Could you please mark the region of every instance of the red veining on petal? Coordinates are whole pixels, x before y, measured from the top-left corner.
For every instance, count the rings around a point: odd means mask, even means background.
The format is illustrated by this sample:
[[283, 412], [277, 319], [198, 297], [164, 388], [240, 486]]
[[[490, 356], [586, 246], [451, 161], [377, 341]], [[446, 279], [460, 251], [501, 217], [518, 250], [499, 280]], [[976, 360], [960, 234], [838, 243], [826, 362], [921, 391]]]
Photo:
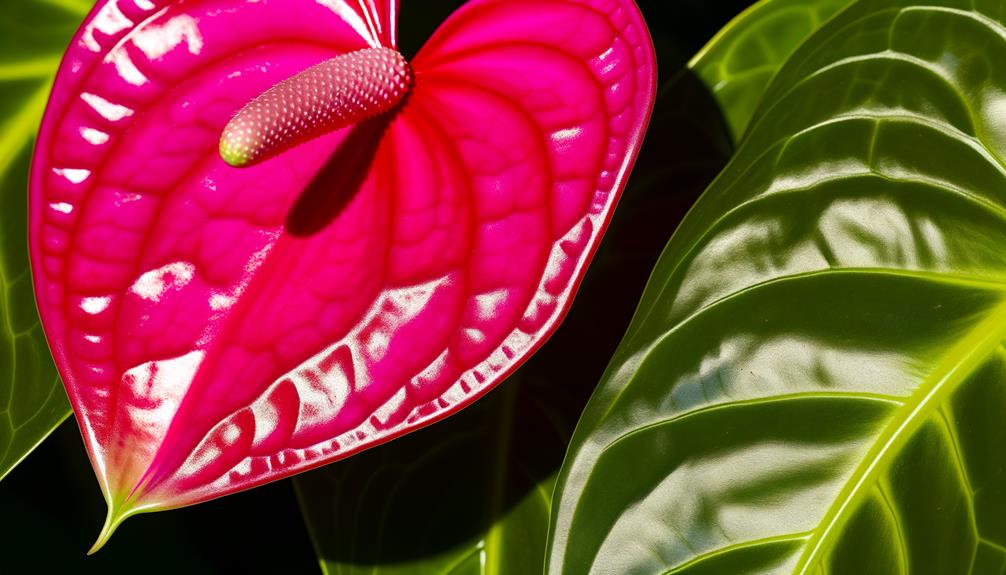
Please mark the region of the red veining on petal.
[[219, 156], [220, 134], [244, 105], [302, 71], [369, 47], [394, 26], [380, 9], [374, 27], [359, 25], [357, 4], [338, 0], [259, 0], [222, 13], [217, 3], [156, 0], [146, 12], [133, 0], [101, 0], [98, 14], [122, 12], [133, 24], [123, 30], [90, 20], [64, 62], [38, 141], [32, 176], [32, 256], [36, 293], [46, 330], [106, 497], [122, 509], [165, 509], [218, 497], [339, 459], [447, 416], [485, 394], [541, 345], [563, 316], [609, 219], [641, 140], [654, 96], [654, 60], [644, 24], [632, 0], [471, 0], [448, 21], [414, 60], [415, 84], [397, 112], [313, 139], [311, 130], [296, 133], [308, 139], [295, 150], [243, 171], [226, 166]]
[[322, 62], [274, 86], [240, 110], [224, 129], [220, 144], [220, 156], [231, 166], [242, 167], [259, 163], [304, 142], [386, 112], [395, 107], [408, 92], [412, 81], [412, 73], [408, 63], [400, 53], [392, 49], [380, 47], [363, 49]]

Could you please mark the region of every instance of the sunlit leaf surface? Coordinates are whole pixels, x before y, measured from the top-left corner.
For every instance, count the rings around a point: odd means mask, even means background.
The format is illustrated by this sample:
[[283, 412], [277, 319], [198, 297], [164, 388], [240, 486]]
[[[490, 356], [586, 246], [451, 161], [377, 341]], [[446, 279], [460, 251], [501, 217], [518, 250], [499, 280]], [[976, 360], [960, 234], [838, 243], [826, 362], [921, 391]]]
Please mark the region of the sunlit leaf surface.
[[1006, 195], [1004, 104], [1006, 100], [1006, 16], [999, 2], [863, 0], [835, 18], [800, 48], [771, 85], [743, 145], [730, 165], [679, 227], [655, 271], [630, 330], [580, 422], [557, 486], [550, 551], [550, 573], [1001, 573], [1006, 563], [1006, 429], [1006, 352]]
[[0, 456], [0, 479], [4, 476], [70, 414], [70, 408], [57, 376], [37, 316], [29, 271], [27, 241], [27, 187], [30, 153], [52, 79], [66, 45], [91, 5], [84, 0], [33, 0], [4, 3], [0, 29], [0, 287]]

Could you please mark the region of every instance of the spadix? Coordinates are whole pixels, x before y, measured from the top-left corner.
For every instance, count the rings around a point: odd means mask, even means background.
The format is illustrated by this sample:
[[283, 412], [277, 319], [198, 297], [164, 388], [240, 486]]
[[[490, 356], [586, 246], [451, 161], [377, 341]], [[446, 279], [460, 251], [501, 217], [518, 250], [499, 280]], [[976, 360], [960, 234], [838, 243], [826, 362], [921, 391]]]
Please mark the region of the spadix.
[[407, 93], [412, 82], [411, 68], [400, 53], [393, 49], [380, 47], [364, 49], [339, 56], [316, 65], [274, 86], [240, 110], [224, 129], [220, 144], [220, 155], [230, 166], [241, 167], [256, 164], [311, 139], [354, 124], [388, 111], [398, 104]]

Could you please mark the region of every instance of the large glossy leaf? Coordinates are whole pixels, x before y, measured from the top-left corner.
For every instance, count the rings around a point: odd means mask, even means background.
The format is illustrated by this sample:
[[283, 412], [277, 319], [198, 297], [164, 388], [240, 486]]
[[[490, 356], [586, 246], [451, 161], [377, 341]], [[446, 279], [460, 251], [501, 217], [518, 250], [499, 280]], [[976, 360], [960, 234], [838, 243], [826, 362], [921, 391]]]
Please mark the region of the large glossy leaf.
[[1000, 2], [862, 0], [837, 17], [800, 48], [770, 86], [744, 144], [730, 165], [679, 227], [655, 271], [632, 325], [579, 425], [557, 486], [550, 546], [551, 573], [1001, 573], [1006, 562], [1006, 380], [1006, 251], [1006, 178], [1003, 112], [1006, 95], [1006, 15]]
[[739, 15], [718, 33], [689, 63], [689, 68], [695, 72], [710, 89], [724, 113], [735, 141], [742, 137], [768, 83], [779, 68], [800, 44], [837, 12], [851, 4], [854, 0], [761, 0]]
[[0, 480], [61, 422], [70, 414], [69, 405], [58, 379], [37, 317], [28, 265], [26, 195], [31, 147], [62, 52], [89, 8], [89, 3], [83, 0], [51, 1], [34, 0], [4, 3], [0, 23], [0, 287], [0, 442]]
[[35, 154], [31, 214], [33, 268], [42, 319], [110, 509], [106, 533], [131, 513], [183, 506], [250, 487], [339, 459], [452, 414], [484, 394], [542, 344], [560, 321], [607, 223], [639, 146], [654, 97], [654, 58], [645, 26], [633, 2], [475, 0], [454, 14], [412, 60], [416, 86], [398, 113], [320, 138], [251, 169], [225, 166], [217, 154], [219, 134], [234, 112], [271, 85], [326, 58], [370, 46], [394, 47], [397, 4], [279, 0], [217, 2], [105, 0], [81, 28], [58, 76]]

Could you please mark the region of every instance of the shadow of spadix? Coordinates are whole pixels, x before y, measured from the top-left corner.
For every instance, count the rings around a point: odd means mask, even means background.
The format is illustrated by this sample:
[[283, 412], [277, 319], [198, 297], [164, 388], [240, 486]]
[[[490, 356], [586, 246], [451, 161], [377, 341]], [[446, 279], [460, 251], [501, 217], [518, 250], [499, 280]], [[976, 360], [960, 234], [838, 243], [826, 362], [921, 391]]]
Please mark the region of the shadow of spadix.
[[390, 112], [347, 128], [348, 134], [296, 200], [287, 217], [285, 230], [293, 236], [308, 237], [316, 234], [333, 222], [355, 196], [360, 189], [369, 174], [383, 136], [394, 116]]

